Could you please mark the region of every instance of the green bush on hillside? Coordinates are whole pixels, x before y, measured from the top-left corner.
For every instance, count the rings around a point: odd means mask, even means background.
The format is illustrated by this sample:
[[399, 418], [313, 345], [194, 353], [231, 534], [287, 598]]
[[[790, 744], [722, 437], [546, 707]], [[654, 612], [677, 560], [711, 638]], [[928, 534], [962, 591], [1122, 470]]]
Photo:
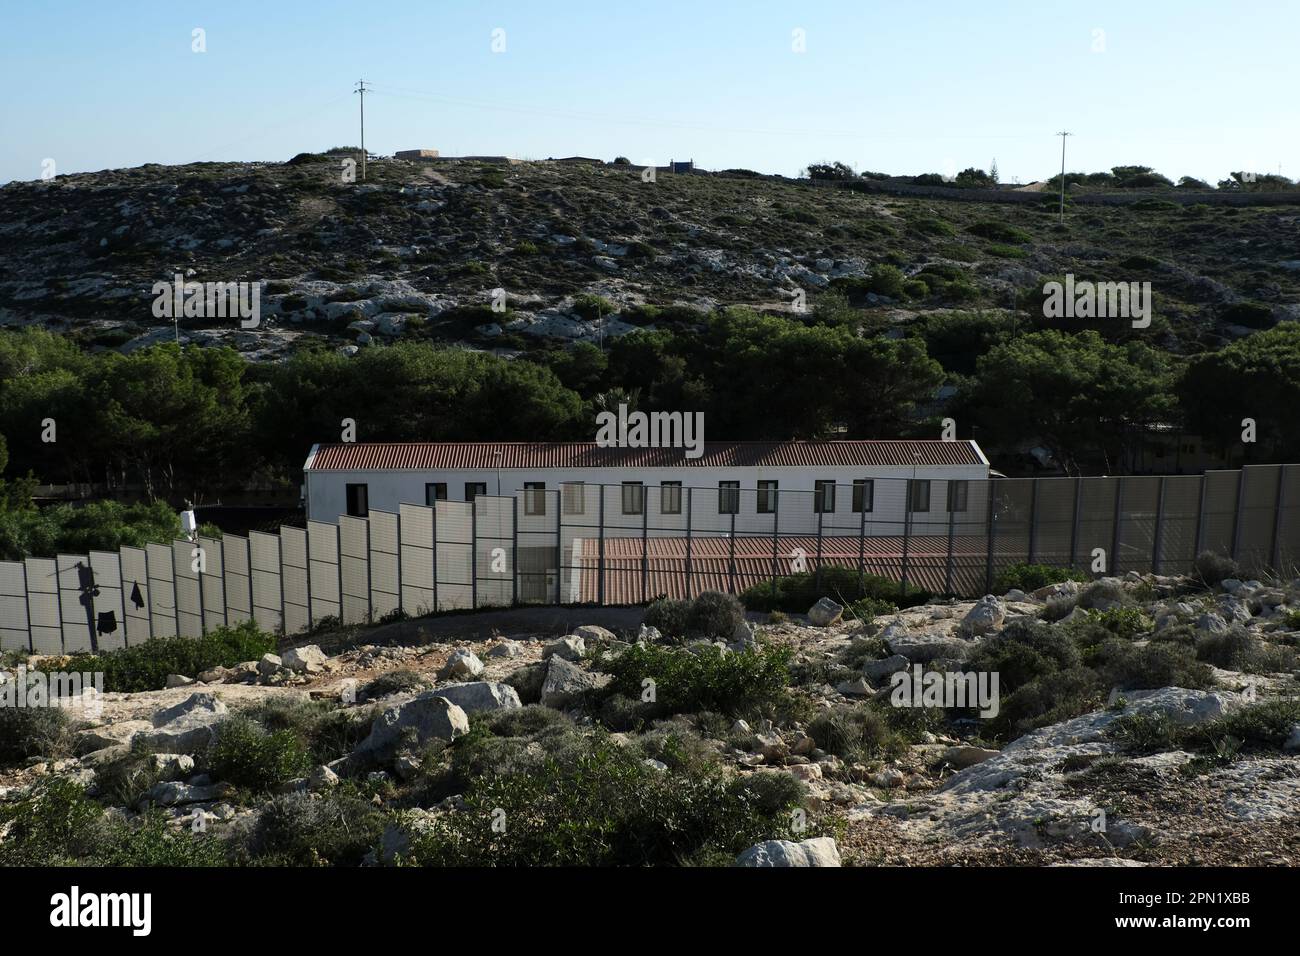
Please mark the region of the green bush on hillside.
[[143, 643], [96, 655], [74, 654], [60, 669], [79, 672], [103, 673], [105, 692], [135, 692], [164, 689], [168, 674], [179, 674], [192, 677], [204, 670], [219, 666], [230, 666], [257, 659], [276, 650], [276, 638], [251, 622], [218, 628], [198, 638], [180, 637], [153, 638]]

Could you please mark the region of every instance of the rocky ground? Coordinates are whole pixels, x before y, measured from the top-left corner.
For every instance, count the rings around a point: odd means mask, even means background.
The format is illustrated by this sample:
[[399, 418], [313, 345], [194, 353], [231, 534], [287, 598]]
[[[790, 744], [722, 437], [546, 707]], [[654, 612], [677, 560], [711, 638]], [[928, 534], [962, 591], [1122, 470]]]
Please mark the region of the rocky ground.
[[[417, 629], [410, 647], [375, 642], [394, 630], [346, 630], [314, 643], [232, 667], [173, 677], [164, 691], [104, 695], [101, 714], [77, 723], [69, 757], [29, 759], [0, 771], [0, 809], [28, 798], [55, 777], [74, 780], [124, 820], [160, 808], [174, 827], [240, 840], [285, 793], [324, 802], [336, 788], [364, 785], [363, 796], [387, 816], [367, 862], [391, 862], [430, 821], [468, 811], [457, 793], [422, 806], [417, 785], [442, 747], [469, 733], [472, 721], [514, 710], [567, 712], [583, 741], [598, 733], [639, 753], [668, 727], [735, 777], [781, 774], [798, 782], [798, 805], [818, 835], [809, 839], [759, 842], [737, 858], [744, 865], [1294, 865], [1300, 862], [1300, 700], [1295, 648], [1300, 638], [1300, 584], [1229, 580], [1208, 591], [1186, 579], [1132, 574], [1087, 585], [1064, 581], [1033, 592], [925, 605], [864, 620], [824, 599], [806, 615], [740, 623], [731, 634], [677, 646], [680, 654], [742, 655], [784, 647], [791, 655], [787, 704], [728, 715], [677, 714], [622, 729], [596, 704], [616, 659], [634, 646], [673, 644], [652, 626], [621, 634], [591, 624], [566, 633], [498, 633], [483, 640], [427, 643]], [[259, 795], [221, 780], [205, 764], [205, 755], [231, 716], [293, 704], [344, 713], [358, 728], [336, 757]], [[903, 715], [892, 701], [900, 677], [918, 668], [943, 674], [983, 666], [1000, 659], [1002, 724], [957, 707]], [[108, 769], [147, 753], [151, 774], [127, 804], [108, 783]], [[1062, 635], [1084, 649], [1081, 666], [1043, 671]], [[1097, 675], [1079, 695], [1043, 681], [1069, 674], [1074, 681]], [[1036, 712], [1023, 709], [1036, 688], [1053, 697]], [[667, 751], [645, 762], [667, 772]], [[1169, 673], [1201, 687], [1161, 683]], [[1018, 654], [988, 657], [1018, 641]]]
[[[346, 352], [404, 338], [427, 338], [510, 355], [544, 346], [618, 336], [644, 327], [691, 325], [699, 311], [736, 303], [789, 312], [800, 294], [811, 301], [832, 287], [852, 291], [867, 324], [905, 325], [921, 315], [957, 309], [1001, 309], [1065, 272], [1128, 281], [1152, 280], [1162, 296], [1157, 334], [1172, 351], [1192, 352], [1250, 332], [1220, 313], [1243, 299], [1268, 304], [1274, 323], [1300, 315], [1300, 248], [1294, 239], [1297, 216], [1289, 208], [1088, 208], [1075, 213], [1070, 233], [1058, 233], [1049, 209], [871, 195], [790, 180], [719, 175], [661, 175], [652, 184], [621, 168], [533, 162], [501, 167], [472, 162], [422, 164], [385, 159], [371, 164], [366, 183], [345, 183], [339, 157], [315, 156], [288, 163], [210, 163], [104, 171], [0, 187], [0, 324], [34, 324], [72, 333], [88, 347], [130, 351], [177, 335], [170, 320], [152, 315], [153, 284], [182, 273], [188, 281], [262, 281], [262, 325], [249, 331], [230, 319], [182, 318], [181, 341], [231, 345], [251, 360], [276, 359], [310, 340], [325, 340]], [[930, 291], [891, 298], [861, 286], [883, 262], [901, 267], [906, 277], [924, 276]], [[613, 307], [598, 316], [581, 297], [600, 296]], [[643, 305], [689, 308], [650, 315]]]

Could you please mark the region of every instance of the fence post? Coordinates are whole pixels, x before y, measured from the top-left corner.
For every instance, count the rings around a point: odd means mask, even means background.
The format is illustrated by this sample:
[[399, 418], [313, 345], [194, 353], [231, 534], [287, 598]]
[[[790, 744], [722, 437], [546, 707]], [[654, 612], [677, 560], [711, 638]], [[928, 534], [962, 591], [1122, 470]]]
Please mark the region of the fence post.
[[[557, 606], [562, 604], [563, 539], [562, 532], [562, 517], [563, 509], [562, 500], [563, 490], [561, 490], [560, 497], [557, 501], [556, 524], [556, 571], [555, 602]], [[582, 490], [585, 497], [585, 485]]]
[[[865, 523], [867, 486], [863, 484], [862, 499], [859, 510], [860, 516], [859, 551], [859, 593], [865, 593]], [[874, 500], [874, 485], [872, 485], [872, 495]]]
[[771, 583], [773, 600], [775, 601], [777, 590], [779, 538], [779, 487], [772, 491], [773, 498], [774, 520], [772, 539], [772, 563], [771, 568], [772, 572]]
[[[374, 624], [373, 587], [373, 564], [371, 544], [371, 528], [368, 513], [365, 522], [365, 543], [364, 547], [366, 560], [367, 581], [366, 592], [367, 610], [366, 621]], [[251, 597], [252, 566], [251, 543], [250, 538], [250, 615], [255, 611]]]
[[823, 538], [824, 510], [824, 492], [819, 499], [816, 490], [814, 496], [818, 509], [817, 547], [816, 556], [817, 563], [814, 578], [814, 588], [819, 591], [821, 578], [822, 566]]
[[945, 581], [945, 595], [953, 595], [953, 573], [954, 551], [955, 519], [955, 513], [951, 508], [953, 502], [949, 501], [949, 521]]
[[[195, 537], [191, 544], [190, 555], [192, 564], [194, 547], [198, 548], [202, 553], [202, 559], [198, 564], [196, 575], [198, 598], [200, 635], [206, 634], [206, 606], [203, 581], [204, 569], [206, 565], [206, 553], [195, 531]], [[306, 575], [308, 631], [314, 623], [311, 602], [311, 580], [310, 541], [309, 536], [305, 534], [304, 539], [306, 543]], [[97, 652], [97, 641], [96, 636], [92, 631], [92, 651]]]
[[1247, 471], [1244, 465], [1239, 472], [1239, 478], [1233, 529], [1231, 551], [1231, 557], [1235, 562], [1239, 557], [1241, 529], [1246, 487]]
[[1277, 488], [1275, 498], [1275, 511], [1270, 552], [1270, 563], [1274, 572], [1281, 576], [1281, 534], [1283, 510], [1285, 505], [1285, 484], [1288, 465], [1279, 465]]
[[598, 604], [603, 607], [605, 602], [605, 486], [603, 483], [599, 485], [600, 491], [599, 514], [598, 518], [599, 526], [598, 567]]
[[[343, 624], [344, 610], [344, 595], [342, 565], [343, 559], [341, 533], [341, 525], [335, 522], [334, 529], [336, 540], [336, 566], [338, 579], [339, 609], [339, 624]], [[227, 589], [226, 576], [227, 572], [225, 554], [223, 545], [223, 594]], [[227, 607], [229, 600], [229, 596], [226, 592]], [[250, 617], [251, 615], [251, 596], [250, 598]], [[251, 569], [249, 577], [251, 583]]]
[[648, 586], [648, 509], [644, 485], [641, 486], [642, 500], [641, 504], [643, 517], [642, 552], [642, 570], [641, 603], [646, 603]]
[[1082, 484], [1083, 478], [1079, 475], [1075, 480], [1075, 491], [1073, 507], [1069, 565], [1070, 569], [1075, 569], [1077, 562], [1077, 549], [1081, 510]]
[[1200, 482], [1198, 498], [1198, 507], [1195, 534], [1193, 561], [1202, 553], [1204, 541], [1204, 517], [1207, 495], [1208, 475], [1204, 473], [1200, 477]]
[[729, 569], [728, 594], [735, 594], [735, 536], [736, 512], [733, 511], [731, 515], [729, 541]]
[[[518, 497], [512, 497], [512, 507], [513, 511], [512, 522], [512, 555], [511, 559], [512, 577], [512, 606], [519, 606], [519, 585], [520, 575], [518, 565]], [[559, 500], [557, 496], [557, 513], [558, 515]]]
[[1122, 522], [1123, 518], [1123, 497], [1124, 481], [1123, 477], [1116, 477], [1116, 483], [1114, 513], [1113, 519], [1111, 559], [1109, 563], [1109, 573], [1113, 575], [1119, 573]]
[[1162, 540], [1167, 478], [1162, 476], [1159, 481], [1152, 551], [1152, 571], [1156, 574], [1160, 573], [1162, 558]]
[[692, 565], [692, 508], [693, 488], [686, 486], [686, 533], [685, 589], [684, 598], [689, 601], [691, 597]]
[[477, 554], [478, 546], [477, 523], [477, 494], [471, 501], [471, 586], [472, 608], [477, 610]]
[[996, 503], [993, 480], [989, 480], [988, 511], [986, 518], [986, 560], [985, 593], [991, 593], [993, 586], [993, 576], [995, 545], [995, 532], [996, 528], [995, 517]]
[[1032, 487], [1030, 509], [1027, 563], [1035, 564], [1037, 539], [1037, 525], [1039, 498], [1040, 479], [1032, 477]]
[[903, 526], [903, 542], [901, 560], [900, 595], [905, 598], [908, 588], [909, 552], [913, 487], [912, 486], [912, 479], [904, 479], [905, 483], [904, 517]]
[[[23, 590], [26, 613], [29, 652], [35, 654], [30, 599], [30, 593], [26, 561], [22, 559], [20, 563], [23, 573]], [[152, 637], [152, 594], [147, 605], [149, 613], [149, 637]], [[145, 551], [146, 587], [148, 587], [148, 552], [146, 547]]]

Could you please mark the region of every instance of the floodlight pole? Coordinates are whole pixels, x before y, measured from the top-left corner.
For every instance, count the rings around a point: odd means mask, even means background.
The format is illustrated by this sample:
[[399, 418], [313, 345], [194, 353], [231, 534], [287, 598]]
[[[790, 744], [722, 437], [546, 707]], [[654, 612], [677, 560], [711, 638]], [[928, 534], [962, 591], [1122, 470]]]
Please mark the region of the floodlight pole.
[[354, 92], [360, 94], [360, 114], [361, 136], [361, 149], [362, 155], [361, 159], [362, 175], [362, 180], [366, 180], [366, 152], [364, 140], [364, 94], [367, 90], [365, 86], [365, 80], [358, 81], [357, 87]]
[[1062, 226], [1064, 222], [1065, 175], [1065, 153], [1066, 137], [1072, 134], [1067, 131], [1063, 131], [1057, 134], [1062, 137], [1061, 183], [1060, 198], [1060, 222]]

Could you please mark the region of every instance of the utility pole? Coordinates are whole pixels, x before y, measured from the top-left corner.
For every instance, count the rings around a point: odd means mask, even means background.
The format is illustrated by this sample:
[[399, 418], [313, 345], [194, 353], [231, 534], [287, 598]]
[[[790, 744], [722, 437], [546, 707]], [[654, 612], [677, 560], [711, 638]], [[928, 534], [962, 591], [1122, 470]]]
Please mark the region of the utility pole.
[[1062, 226], [1064, 222], [1065, 175], [1065, 153], [1066, 137], [1072, 134], [1067, 131], [1063, 131], [1057, 134], [1062, 137], [1061, 185], [1060, 200], [1060, 222]]
[[366, 153], [364, 135], [364, 94], [367, 90], [365, 86], [365, 80], [358, 81], [357, 87], [354, 92], [360, 94], [360, 113], [361, 135], [361, 147], [362, 157], [361, 159], [362, 177], [363, 182], [366, 177]]

